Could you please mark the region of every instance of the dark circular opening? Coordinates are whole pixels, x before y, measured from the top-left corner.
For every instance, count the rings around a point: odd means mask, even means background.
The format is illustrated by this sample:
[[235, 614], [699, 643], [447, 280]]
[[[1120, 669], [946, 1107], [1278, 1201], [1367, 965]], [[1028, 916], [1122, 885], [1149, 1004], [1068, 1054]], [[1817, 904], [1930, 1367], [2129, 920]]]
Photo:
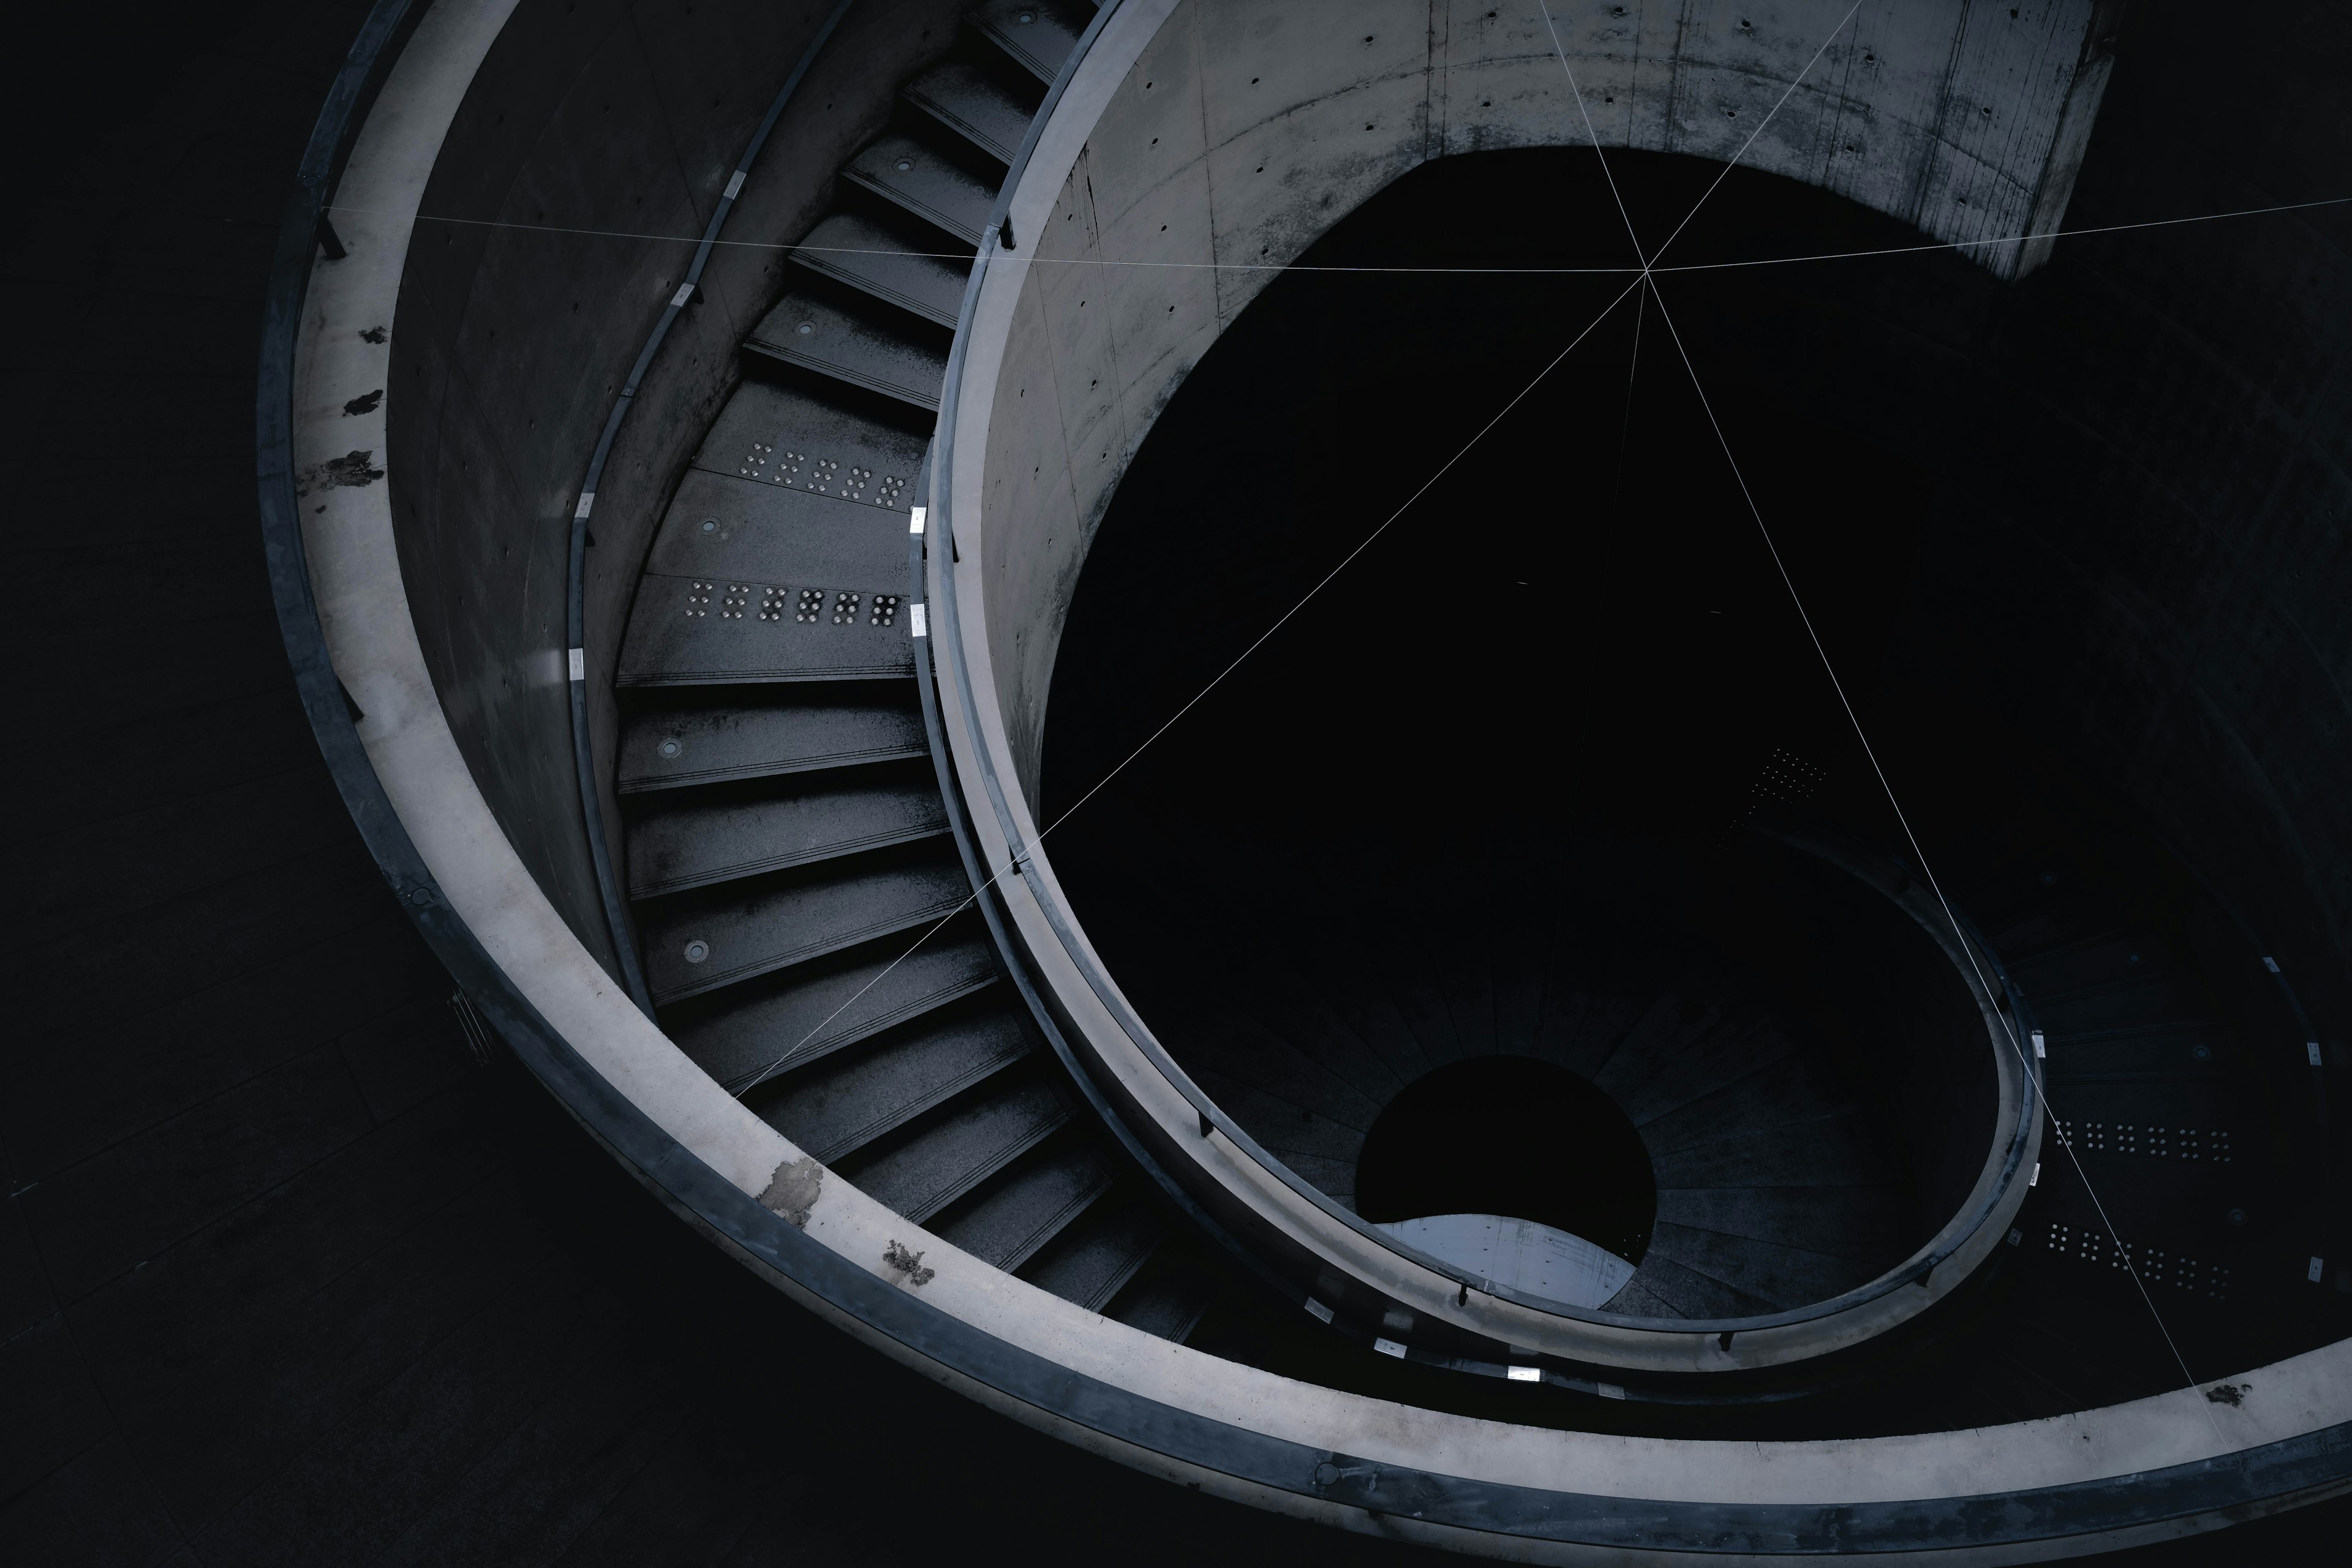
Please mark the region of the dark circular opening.
[[1361, 1217], [1375, 1224], [1446, 1215], [1490, 1215], [1527, 1220], [1570, 1233], [1638, 1265], [1646, 1251], [1656, 1211], [1656, 1183], [1648, 1153], [1633, 1123], [1606, 1093], [1578, 1074], [1550, 1063], [1524, 1058], [1484, 1057], [1443, 1066], [1408, 1085], [1385, 1107], [1369, 1130], [1357, 1165], [1357, 1205]]

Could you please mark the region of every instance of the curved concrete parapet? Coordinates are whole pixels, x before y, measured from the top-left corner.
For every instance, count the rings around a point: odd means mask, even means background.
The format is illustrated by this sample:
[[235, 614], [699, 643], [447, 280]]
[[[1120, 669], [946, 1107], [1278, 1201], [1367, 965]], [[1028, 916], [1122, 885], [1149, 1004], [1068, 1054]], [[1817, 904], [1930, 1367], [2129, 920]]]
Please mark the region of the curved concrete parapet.
[[[513, 1047], [582, 1122], [674, 1208], [795, 1300], [877, 1347], [1009, 1415], [1147, 1470], [1258, 1505], [1354, 1529], [1526, 1561], [1694, 1557], [1743, 1562], [1897, 1551], [1937, 1562], [2011, 1562], [2176, 1535], [2340, 1489], [2352, 1480], [2352, 1351], [2335, 1345], [2205, 1388], [2021, 1426], [1849, 1442], [1675, 1441], [1562, 1431], [1435, 1412], [1284, 1379], [1151, 1338], [1024, 1284], [899, 1218], [810, 1159], [693, 1068], [601, 966], [520, 855], [462, 754], [421, 645], [383, 463], [386, 345], [397, 340], [419, 203], [450, 125], [512, 7], [503, 0], [439, 0], [403, 37], [406, 0], [384, 0], [330, 101], [283, 237], [273, 289], [259, 411], [263, 509], [281, 622], [312, 724], [373, 853], [436, 947]], [[1139, 2], [1108, 9], [1072, 64], [1012, 200], [1014, 229], [1043, 227], [1095, 124], [1159, 35], [1167, 7]], [[1008, 353], [1019, 277], [992, 268], [968, 303], [961, 345], [970, 364]], [[958, 515], [980, 519], [988, 449], [972, 440], [949, 479]], [[345, 258], [323, 262], [312, 244], [320, 205], [332, 197]], [[969, 778], [1011, 777], [972, 765], [968, 716], [960, 743]], [[1024, 933], [1037, 947], [1046, 932], [1034, 908]], [[967, 574], [991, 560], [984, 546], [966, 552]]]

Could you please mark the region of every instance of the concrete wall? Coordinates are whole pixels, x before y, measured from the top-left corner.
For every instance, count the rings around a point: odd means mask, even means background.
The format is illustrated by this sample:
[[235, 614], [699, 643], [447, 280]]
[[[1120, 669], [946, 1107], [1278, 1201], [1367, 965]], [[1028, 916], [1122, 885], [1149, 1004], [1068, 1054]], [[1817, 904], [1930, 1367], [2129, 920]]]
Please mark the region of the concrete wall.
[[[2089, 3], [1997, 8], [1960, 3], [1863, 5], [1841, 30], [1848, 7], [1825, 0], [1764, 5], [1622, 5], [1570, 0], [1492, 5], [1464, 0], [1333, 0], [1271, 6], [1246, 0], [1188, 0], [1175, 7], [1101, 115], [1043, 233], [1015, 238], [1032, 266], [991, 432], [989, 630], [1017, 768], [1034, 796], [1046, 699], [1060, 629], [1087, 546], [1130, 458], [1184, 375], [1274, 274], [1334, 222], [1426, 159], [1495, 148], [1584, 144], [1587, 121], [1602, 144], [1730, 159], [1827, 188], [1949, 241], [2023, 233], [2039, 201], [2060, 208], [2071, 163], [2052, 160], [2094, 21]], [[1986, 250], [1983, 264], [2014, 271], [2013, 247]], [[1619, 216], [1602, 208], [1591, 220], [1614, 231]], [[2094, 109], [2077, 95], [2074, 126]]]
[[[392, 369], [388, 468], [410, 601], [441, 701], [476, 779], [540, 884], [593, 952], [610, 956], [574, 774], [564, 653], [570, 520], [594, 443], [646, 335], [680, 280], [736, 160], [834, 0], [523, 0], [482, 66], [435, 167], [402, 286]], [[610, 680], [631, 596], [668, 491], [740, 374], [735, 347], [784, 288], [786, 262], [760, 245], [796, 240], [824, 210], [836, 165], [883, 122], [898, 81], [948, 46], [960, 8], [950, 0], [858, 0], [803, 83], [753, 170], [704, 276], [700, 301], [675, 327], [640, 391], [603, 475], [585, 580], [587, 666], [598, 777], [609, 790], [617, 726]], [[616, 833], [620, 816], [608, 795], [604, 821]]]

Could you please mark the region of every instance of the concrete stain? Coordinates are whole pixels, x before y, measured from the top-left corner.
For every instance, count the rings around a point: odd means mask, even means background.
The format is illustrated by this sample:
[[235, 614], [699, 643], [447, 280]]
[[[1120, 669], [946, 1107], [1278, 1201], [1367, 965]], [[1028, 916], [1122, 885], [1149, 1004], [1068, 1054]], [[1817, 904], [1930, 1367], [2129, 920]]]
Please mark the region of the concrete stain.
[[383, 395], [383, 389], [378, 389], [348, 401], [343, 405], [342, 411], [345, 416], [352, 416], [373, 412], [381, 403]]
[[929, 1282], [936, 1274], [933, 1268], [922, 1266], [923, 1253], [911, 1251], [893, 1238], [886, 1247], [884, 1259], [886, 1265], [900, 1273], [908, 1285], [918, 1288]]
[[779, 1163], [766, 1189], [761, 1194], [758, 1201], [797, 1228], [804, 1228], [821, 1190], [823, 1169], [813, 1157], [805, 1157]]
[[337, 488], [361, 488], [385, 477], [385, 469], [373, 467], [373, 450], [355, 450], [341, 458], [331, 458], [299, 472], [296, 478], [298, 495], [306, 496], [318, 490]]

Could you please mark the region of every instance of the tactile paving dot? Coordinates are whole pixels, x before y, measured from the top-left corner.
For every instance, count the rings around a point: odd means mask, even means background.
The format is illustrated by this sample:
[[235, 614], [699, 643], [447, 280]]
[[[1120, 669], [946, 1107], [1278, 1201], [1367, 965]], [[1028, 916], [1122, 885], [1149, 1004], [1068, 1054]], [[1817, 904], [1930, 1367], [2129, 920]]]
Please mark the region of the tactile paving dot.
[[805, 589], [799, 592], [795, 611], [795, 620], [800, 623], [812, 624], [818, 619], [824, 606], [824, 592], [819, 589]]
[[751, 591], [749, 585], [730, 584], [720, 605], [721, 618], [742, 619]]
[[859, 613], [861, 595], [856, 592], [842, 591], [836, 594], [832, 619], [834, 625], [856, 624]]
[[2052, 1221], [2045, 1242], [2050, 1250], [2095, 1265], [2103, 1262], [2113, 1269], [2132, 1271], [2142, 1282], [2153, 1286], [2168, 1285], [2214, 1300], [2225, 1299], [2230, 1270], [2221, 1265], [2198, 1261], [2126, 1242], [2117, 1247], [2099, 1232]]
[[786, 597], [786, 590], [775, 587], [764, 589], [758, 616], [763, 622], [780, 621], [783, 614]]
[[869, 625], [887, 626], [893, 625], [902, 595], [877, 594], [873, 596]]
[[715, 584], [698, 581], [689, 583], [685, 615], [690, 618], [706, 617]]

